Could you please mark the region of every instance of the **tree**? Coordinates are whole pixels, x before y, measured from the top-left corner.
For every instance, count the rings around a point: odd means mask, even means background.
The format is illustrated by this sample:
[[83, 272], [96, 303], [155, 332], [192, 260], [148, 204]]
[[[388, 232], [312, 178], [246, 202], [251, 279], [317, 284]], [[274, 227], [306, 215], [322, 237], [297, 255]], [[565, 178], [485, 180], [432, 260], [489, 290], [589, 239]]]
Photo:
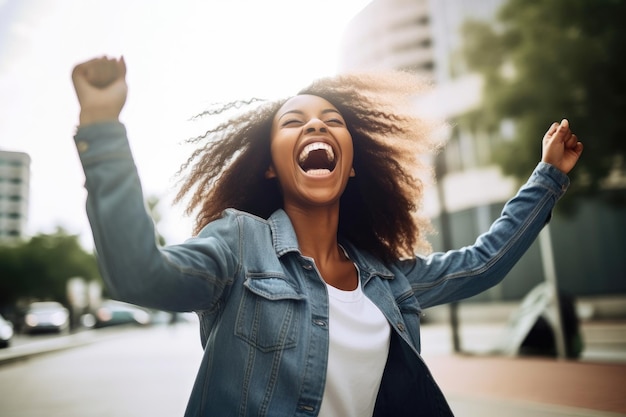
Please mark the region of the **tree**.
[[[626, 13], [626, 0], [510, 0], [501, 8], [495, 25], [476, 21], [468, 21], [463, 28], [465, 43], [463, 53], [469, 69], [483, 74], [485, 78], [484, 108], [466, 116], [473, 125], [480, 124], [490, 131], [498, 131], [503, 121], [513, 122], [514, 132], [510, 140], [504, 140], [495, 155], [505, 174], [513, 175], [521, 180], [525, 179], [536, 164], [541, 138], [551, 122], [569, 118], [573, 129], [585, 146], [585, 151], [575, 170], [570, 173], [573, 183], [569, 195], [598, 195], [603, 189], [602, 185], [611, 172], [626, 172], [626, 146], [621, 119], [626, 112], [626, 30], [622, 21]], [[615, 202], [625, 203], [624, 190], [619, 193], [610, 193]]]
[[40, 234], [21, 244], [10, 246], [0, 246], [0, 306], [7, 306], [14, 305], [21, 298], [52, 299], [66, 303], [66, 289], [67, 281], [73, 277], [81, 277], [88, 281], [101, 279], [94, 254], [85, 251], [80, 245], [77, 236], [68, 234], [60, 228], [53, 234]]

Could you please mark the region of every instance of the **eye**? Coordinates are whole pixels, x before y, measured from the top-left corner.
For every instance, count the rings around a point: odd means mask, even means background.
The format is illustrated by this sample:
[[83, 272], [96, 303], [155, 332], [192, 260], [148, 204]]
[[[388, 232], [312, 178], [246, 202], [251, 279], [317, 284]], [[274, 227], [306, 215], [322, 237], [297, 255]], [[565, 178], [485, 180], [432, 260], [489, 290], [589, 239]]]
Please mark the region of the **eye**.
[[338, 126], [344, 126], [345, 124], [342, 119], [334, 118], [325, 121], [326, 124]]
[[282, 124], [283, 127], [291, 125], [302, 124], [302, 121], [298, 119], [289, 119], [285, 121]]

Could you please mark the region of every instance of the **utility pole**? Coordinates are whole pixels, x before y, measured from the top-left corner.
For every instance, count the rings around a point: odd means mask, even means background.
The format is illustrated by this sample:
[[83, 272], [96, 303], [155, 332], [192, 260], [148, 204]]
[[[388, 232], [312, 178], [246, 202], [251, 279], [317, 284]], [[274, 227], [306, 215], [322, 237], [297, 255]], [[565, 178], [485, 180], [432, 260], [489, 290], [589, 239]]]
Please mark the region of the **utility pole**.
[[[447, 166], [444, 152], [439, 152], [435, 158], [435, 172], [438, 198], [440, 206], [439, 216], [440, 220], [440, 233], [442, 244], [442, 250], [446, 251], [452, 249], [452, 243], [450, 222], [446, 204], [445, 191], [443, 184], [443, 179], [447, 172]], [[453, 352], [457, 353], [461, 352], [461, 345], [459, 333], [458, 306], [458, 302], [449, 303], [450, 326], [451, 324]]]
[[554, 330], [555, 344], [558, 358], [563, 359], [567, 357], [565, 337], [563, 327], [563, 320], [561, 310], [558, 283], [552, 247], [551, 233], [549, 224], [547, 224], [539, 235], [539, 243], [545, 279], [552, 293], [552, 302], [548, 308], [552, 307], [554, 316], [556, 321]]

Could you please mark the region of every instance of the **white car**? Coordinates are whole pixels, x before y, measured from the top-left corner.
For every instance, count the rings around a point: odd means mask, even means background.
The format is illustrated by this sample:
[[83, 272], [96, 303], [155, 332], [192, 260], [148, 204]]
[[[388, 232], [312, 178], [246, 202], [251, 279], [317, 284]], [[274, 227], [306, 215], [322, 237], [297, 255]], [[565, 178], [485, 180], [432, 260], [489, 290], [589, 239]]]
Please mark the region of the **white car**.
[[0, 315], [0, 348], [5, 348], [10, 346], [11, 341], [14, 334], [13, 324]]
[[70, 317], [69, 310], [60, 303], [53, 301], [47, 301], [43, 302], [34, 302], [30, 304], [24, 316], [22, 331], [25, 333], [32, 333], [50, 331], [55, 331], [61, 333], [68, 331], [70, 324]]

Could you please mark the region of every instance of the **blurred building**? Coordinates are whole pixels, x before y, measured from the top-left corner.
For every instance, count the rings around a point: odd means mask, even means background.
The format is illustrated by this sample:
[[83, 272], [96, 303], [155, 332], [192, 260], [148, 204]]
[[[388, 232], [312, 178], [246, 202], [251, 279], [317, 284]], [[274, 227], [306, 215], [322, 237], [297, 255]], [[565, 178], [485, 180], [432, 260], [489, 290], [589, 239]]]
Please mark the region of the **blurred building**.
[[[466, 19], [493, 20], [498, 9], [505, 0], [373, 0], [350, 22], [345, 33], [339, 71], [345, 72], [354, 70], [391, 69], [410, 71], [423, 76], [434, 83], [436, 87], [431, 93], [416, 99], [417, 108], [420, 113], [452, 120], [481, 105], [482, 79], [479, 75], [468, 73], [460, 56], [462, 44], [461, 28]], [[448, 172], [463, 172], [463, 178], [473, 175], [479, 176], [471, 182], [495, 181], [502, 180], [494, 171], [495, 167], [491, 165], [491, 142], [498, 139], [454, 123], [445, 152]], [[459, 192], [454, 192], [446, 200], [453, 205], [452, 210], [467, 206], [473, 206], [486, 200], [468, 201], [472, 196], [466, 195], [458, 201]], [[501, 199], [504, 194], [510, 194], [510, 182], [493, 187], [500, 190], [499, 195], [489, 199]], [[468, 188], [460, 184], [452, 187], [461, 191]], [[484, 172], [469, 172], [477, 169]]]
[[[416, 109], [420, 114], [445, 118], [451, 122], [452, 127], [447, 134], [447, 143], [439, 164], [444, 167], [438, 179], [440, 190], [431, 190], [425, 209], [437, 229], [447, 226], [449, 238], [444, 240], [441, 233], [433, 237], [432, 242], [436, 250], [472, 244], [478, 235], [485, 232], [499, 214], [505, 202], [516, 192], [517, 184], [513, 179], [502, 177], [500, 168], [493, 163], [492, 152], [498, 142], [507, 139], [515, 127], [504, 122], [498, 132], [482, 131], [479, 126], [466, 126], [460, 116], [480, 108], [483, 85], [482, 76], [468, 72], [461, 56], [462, 43], [461, 28], [467, 19], [494, 21], [499, 8], [507, 0], [372, 0], [350, 23], [345, 31], [339, 68], [340, 72], [375, 69], [395, 69], [411, 71], [425, 77], [435, 85], [433, 91], [415, 99]], [[551, 223], [555, 260], [561, 287], [576, 295], [626, 293], [625, 261], [622, 253], [626, 239], [625, 235], [615, 230], [626, 230], [626, 220], [621, 212], [599, 201], [590, 201], [579, 209], [576, 218], [554, 217]], [[545, 279], [539, 243], [535, 242], [503, 283], [476, 298], [482, 300], [518, 300]]]
[[401, 0], [381, 1], [373, 1], [360, 12], [349, 24], [344, 36], [341, 69], [344, 71], [366, 69], [400, 69], [424, 74], [428, 76], [432, 74], [434, 65], [434, 52], [432, 46], [432, 33], [430, 19], [429, 0]]
[[[426, 198], [425, 210], [440, 231], [443, 227], [440, 216], [444, 200], [451, 231], [449, 242], [442, 242], [441, 234], [433, 237], [433, 246], [439, 250], [458, 245], [459, 236], [464, 230], [469, 238], [487, 230], [493, 219], [490, 205], [503, 203], [515, 191], [513, 182], [501, 176], [498, 167], [490, 163], [490, 137], [463, 127], [455, 118], [481, 106], [482, 77], [467, 72], [459, 55], [462, 42], [459, 29], [467, 18], [492, 19], [503, 0], [373, 0], [350, 22], [345, 33], [340, 65], [340, 71], [395, 69], [413, 72], [424, 77], [435, 85], [432, 91], [415, 99], [416, 109], [421, 114], [451, 120], [453, 127], [448, 134], [446, 147], [442, 157], [445, 170], [439, 174], [440, 190], [432, 188]], [[472, 212], [459, 223], [459, 217], [466, 211]]]
[[344, 35], [340, 66], [341, 71], [368, 69], [397, 69], [415, 72], [431, 78], [439, 83], [446, 82], [467, 74], [463, 61], [458, 55], [462, 42], [460, 30], [463, 23], [468, 19], [492, 20], [504, 0], [373, 0], [349, 23]]
[[12, 243], [20, 240], [25, 237], [28, 217], [30, 173], [30, 158], [28, 154], [21, 152], [13, 152], [0, 150], [0, 244]]

